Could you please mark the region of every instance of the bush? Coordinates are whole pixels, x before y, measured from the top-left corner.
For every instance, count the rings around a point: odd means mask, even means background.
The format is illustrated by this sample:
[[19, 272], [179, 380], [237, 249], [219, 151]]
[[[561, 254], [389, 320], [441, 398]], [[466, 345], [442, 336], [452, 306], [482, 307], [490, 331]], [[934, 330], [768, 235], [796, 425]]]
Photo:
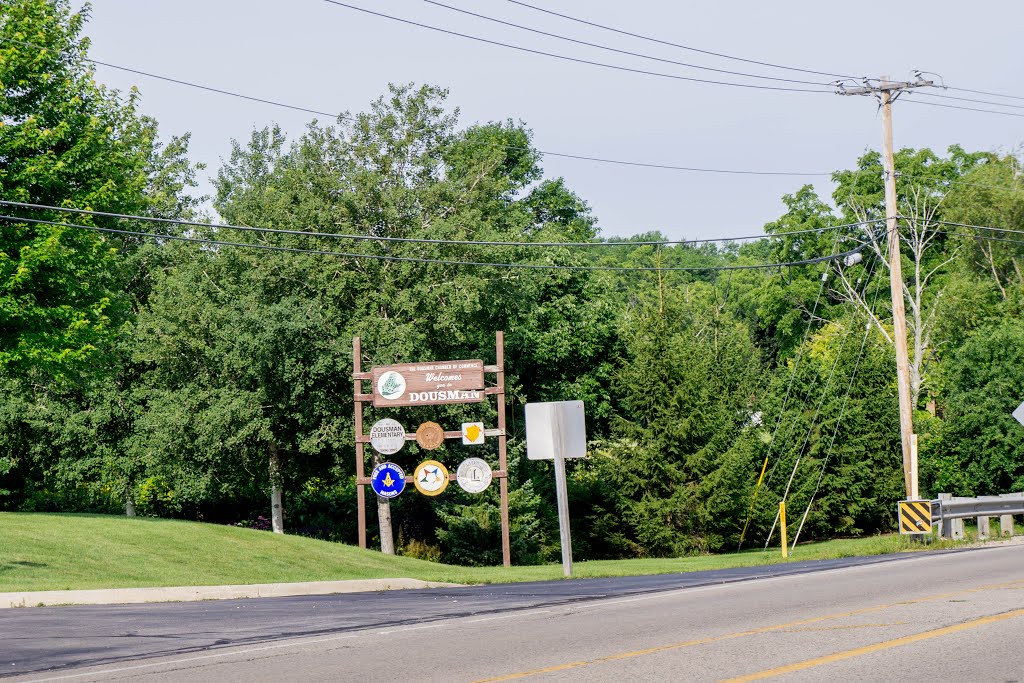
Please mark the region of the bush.
[[28, 489], [26, 497], [19, 507], [20, 511], [26, 512], [124, 514], [123, 503], [115, 498], [109, 487], [80, 484], [75, 486], [52, 486], [32, 487]]
[[165, 479], [158, 477], [148, 477], [135, 487], [133, 494], [137, 514], [141, 516], [158, 517], [174, 517], [179, 516], [182, 510], [180, 501], [176, 498], [175, 493]]
[[441, 548], [416, 539], [411, 539], [407, 542], [399, 545], [398, 554], [432, 562], [440, 562], [442, 553]]
[[336, 542], [355, 543], [357, 539], [357, 522], [356, 487], [354, 481], [349, 481], [331, 484], [317, 476], [306, 481], [299, 492], [292, 496], [286, 498], [286, 533], [307, 536]]
[[254, 519], [248, 520], [241, 520], [230, 525], [243, 528], [268, 531], [272, 530], [272, 524], [271, 520], [261, 515]]

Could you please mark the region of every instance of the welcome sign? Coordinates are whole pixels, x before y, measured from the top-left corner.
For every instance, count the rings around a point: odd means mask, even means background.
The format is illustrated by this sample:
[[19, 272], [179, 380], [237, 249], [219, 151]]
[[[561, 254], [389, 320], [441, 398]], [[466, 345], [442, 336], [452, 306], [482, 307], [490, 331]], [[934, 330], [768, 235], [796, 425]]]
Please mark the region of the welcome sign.
[[400, 364], [375, 368], [372, 373], [373, 391], [373, 406], [378, 407], [391, 407], [481, 402], [485, 399], [483, 360], [455, 360], [450, 361]]

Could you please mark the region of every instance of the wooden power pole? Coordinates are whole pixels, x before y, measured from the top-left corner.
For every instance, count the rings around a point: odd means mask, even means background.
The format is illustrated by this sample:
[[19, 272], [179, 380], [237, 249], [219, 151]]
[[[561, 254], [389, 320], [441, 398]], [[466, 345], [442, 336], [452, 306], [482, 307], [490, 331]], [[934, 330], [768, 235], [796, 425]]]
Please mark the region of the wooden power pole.
[[918, 493], [916, 450], [914, 446], [909, 359], [907, 340], [907, 329], [901, 263], [900, 242], [892, 134], [892, 121], [891, 104], [901, 93], [912, 88], [930, 86], [933, 82], [920, 79], [914, 82], [891, 82], [884, 76], [876, 86], [866, 82], [863, 87], [849, 88], [839, 85], [839, 94], [850, 95], [875, 95], [879, 100], [882, 112], [883, 134], [882, 154], [885, 177], [886, 218], [891, 301], [893, 315], [894, 339], [897, 370], [901, 444], [906, 493], [907, 499], [917, 499]]

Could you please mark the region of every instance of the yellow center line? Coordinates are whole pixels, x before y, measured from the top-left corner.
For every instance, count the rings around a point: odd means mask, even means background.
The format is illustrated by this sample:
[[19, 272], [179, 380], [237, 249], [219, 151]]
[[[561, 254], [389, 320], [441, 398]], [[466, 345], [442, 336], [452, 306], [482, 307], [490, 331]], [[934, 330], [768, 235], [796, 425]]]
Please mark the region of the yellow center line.
[[901, 621], [897, 622], [883, 623], [872, 623], [849, 625], [826, 626], [784, 629], [782, 632], [787, 633], [816, 631], [821, 631], [842, 630], [866, 628], [879, 628], [900, 625], [905, 625], [909, 622]]
[[610, 655], [594, 659], [561, 664], [479, 680], [475, 683], [487, 683], [511, 680], [607, 662], [621, 660], [689, 647], [717, 642], [792, 628], [834, 619], [858, 615], [891, 607], [894, 605], [879, 605], [857, 610], [812, 618], [717, 636], [679, 642], [638, 650]]
[[883, 604], [846, 612], [827, 615], [754, 629], [698, 639], [667, 644], [650, 648], [615, 654], [588, 660], [565, 663], [526, 671], [512, 673], [479, 680], [474, 683], [489, 683], [512, 680], [608, 662], [632, 658], [677, 649], [690, 647], [776, 631], [781, 631], [820, 622], [854, 616], [900, 606], [916, 604], [948, 598], [959, 594], [1006, 588], [1023, 584], [1023, 581], [1018, 580], [1004, 583], [988, 585], [888, 604]]
[[721, 683], [743, 683], [772, 677], [807, 669], [889, 649], [933, 638], [939, 637], [1021, 616], [1024, 616], [1024, 608], [989, 616], [958, 624], [874, 644], [782, 666], [726, 680]]

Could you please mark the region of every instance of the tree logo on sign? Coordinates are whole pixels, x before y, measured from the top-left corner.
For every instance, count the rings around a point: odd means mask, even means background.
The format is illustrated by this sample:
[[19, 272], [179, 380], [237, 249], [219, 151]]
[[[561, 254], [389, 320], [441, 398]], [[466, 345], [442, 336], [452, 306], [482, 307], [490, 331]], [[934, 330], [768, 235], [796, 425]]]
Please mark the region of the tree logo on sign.
[[397, 399], [405, 393], [406, 389], [406, 380], [399, 372], [393, 371], [388, 371], [381, 375], [378, 381], [378, 393], [383, 399], [393, 400]]

